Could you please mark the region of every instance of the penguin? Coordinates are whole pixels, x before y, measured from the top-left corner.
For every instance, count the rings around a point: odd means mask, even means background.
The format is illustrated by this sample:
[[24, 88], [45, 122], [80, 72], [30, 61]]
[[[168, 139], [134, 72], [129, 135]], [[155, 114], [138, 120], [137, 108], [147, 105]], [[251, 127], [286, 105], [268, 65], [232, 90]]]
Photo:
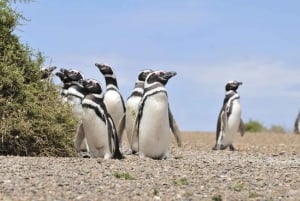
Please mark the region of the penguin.
[[138, 141], [136, 137], [133, 138], [135, 139], [131, 139], [132, 135], [132, 131], [135, 119], [138, 109], [138, 105], [141, 99], [142, 99], [144, 88], [144, 83], [146, 78], [149, 73], [153, 72], [153, 70], [147, 69], [141, 71], [138, 75], [138, 77], [133, 90], [131, 94], [127, 99], [125, 112], [120, 121], [118, 127], [118, 133], [123, 133], [125, 128], [127, 136], [127, 137], [129, 144], [133, 143], [132, 144], [129, 149], [126, 154], [133, 154], [137, 152], [138, 148]]
[[67, 96], [66, 95], [69, 87], [71, 83], [74, 83], [82, 81], [84, 79], [84, 75], [79, 71], [75, 69], [71, 69], [67, 70], [68, 69], [61, 68], [60, 71], [55, 74], [57, 76], [58, 76], [63, 84], [61, 92], [61, 95], [62, 103], [70, 102], [68, 103], [72, 105], [72, 100], [68, 100]]
[[149, 74], [146, 79], [144, 85], [144, 91], [143, 96], [139, 104], [138, 113], [134, 124], [133, 135], [138, 137], [138, 153], [141, 158], [148, 157], [155, 159], [167, 159], [169, 155], [170, 133], [169, 104], [168, 100], [167, 91], [165, 85], [170, 78], [176, 75], [176, 72], [172, 71], [168, 72], [156, 71]]
[[[69, 70], [62, 68], [61, 68], [59, 72], [56, 73], [56, 77], [57, 75], [63, 83], [62, 91], [61, 92], [62, 102], [65, 103], [67, 102], [71, 107], [72, 109], [72, 113], [79, 119], [81, 118], [82, 114], [82, 108], [81, 103], [85, 95], [83, 89], [82, 80], [84, 79], [84, 75], [79, 71], [74, 69], [69, 69]], [[76, 131], [75, 140], [75, 148], [79, 155], [84, 158], [88, 158], [90, 157], [89, 150], [85, 137], [85, 135], [83, 127], [81, 120], [79, 120], [78, 126]]]
[[296, 134], [300, 134], [300, 112], [299, 112], [297, 117], [295, 121], [294, 128], [294, 133]]
[[54, 74], [52, 74], [55, 69], [57, 69], [57, 67], [55, 66], [51, 66], [53, 67], [44, 67], [40, 69], [41, 75], [41, 80], [46, 80], [50, 81], [50, 80], [53, 75]]
[[216, 143], [212, 150], [225, 150], [229, 145], [230, 151], [234, 151], [235, 149], [233, 145], [234, 138], [236, 133], [240, 130], [242, 136], [244, 133], [244, 129], [243, 122], [241, 119], [241, 114], [240, 97], [237, 91], [238, 87], [243, 83], [235, 80], [233, 81], [228, 81], [225, 86], [226, 93], [221, 110], [218, 117], [216, 133]]
[[[105, 77], [106, 87], [106, 91], [104, 95], [104, 103], [106, 106], [108, 112], [112, 118], [117, 128], [122, 117], [125, 112], [125, 104], [122, 96], [119, 90], [117, 82], [116, 76], [111, 66], [104, 64], [100, 64], [96, 63], [95, 65], [103, 75]], [[119, 146], [122, 147], [122, 138], [123, 132], [119, 133], [118, 134], [119, 142]]]
[[83, 114], [82, 117], [82, 123], [84, 131], [88, 146], [90, 151], [91, 157], [96, 158], [112, 159], [110, 158], [118, 159], [122, 159], [123, 157], [119, 149], [118, 135], [117, 134], [115, 125], [112, 118], [107, 111], [106, 107], [104, 103], [104, 94], [102, 90], [101, 84], [97, 81], [93, 79], [83, 80], [84, 93], [87, 94], [82, 101]]

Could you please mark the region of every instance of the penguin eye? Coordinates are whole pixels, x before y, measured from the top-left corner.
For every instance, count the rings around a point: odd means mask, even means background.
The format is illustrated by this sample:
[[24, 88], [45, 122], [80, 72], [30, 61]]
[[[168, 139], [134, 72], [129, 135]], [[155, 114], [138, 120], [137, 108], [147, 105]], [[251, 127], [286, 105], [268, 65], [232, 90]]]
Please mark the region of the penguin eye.
[[163, 76], [164, 74], [165, 73], [161, 71], [159, 74], [159, 76]]
[[71, 70], [70, 72], [73, 74], [77, 74], [79, 72], [76, 70]]

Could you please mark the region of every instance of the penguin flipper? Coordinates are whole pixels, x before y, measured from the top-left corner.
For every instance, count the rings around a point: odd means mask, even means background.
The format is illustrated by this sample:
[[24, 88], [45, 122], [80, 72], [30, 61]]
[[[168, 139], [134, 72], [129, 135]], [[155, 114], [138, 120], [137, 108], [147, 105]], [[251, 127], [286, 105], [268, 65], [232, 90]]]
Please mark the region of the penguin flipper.
[[113, 155], [113, 158], [116, 159], [123, 159], [123, 156], [121, 152], [120, 151], [119, 145], [119, 141], [117, 133], [113, 120], [109, 114], [107, 117], [108, 130], [109, 136], [109, 143], [110, 149]]
[[133, 150], [133, 140], [136, 136], [138, 140], [139, 121], [140, 121], [139, 113], [137, 113], [134, 121], [132, 132], [130, 140], [130, 143], [129, 141], [131, 149]]
[[78, 127], [76, 132], [75, 143], [75, 148], [77, 152], [87, 152], [88, 150], [88, 148], [87, 143], [86, 145], [84, 138], [85, 140], [85, 134], [82, 122], [81, 121]]
[[220, 150], [222, 145], [222, 141], [225, 129], [227, 117], [225, 107], [223, 107], [220, 112], [218, 119], [217, 125], [216, 138], [216, 144], [214, 148], [212, 149], [215, 150]]
[[125, 129], [126, 121], [126, 113], [124, 113], [119, 122], [117, 130], [117, 133], [123, 133]]
[[245, 127], [244, 123], [242, 119], [240, 119], [240, 122], [238, 130], [239, 130], [241, 136], [244, 136], [245, 132]]
[[169, 115], [169, 123], [172, 131], [176, 140], [178, 147], [181, 147], [182, 145], [182, 140], [180, 131], [175, 119], [169, 107], [168, 111]]

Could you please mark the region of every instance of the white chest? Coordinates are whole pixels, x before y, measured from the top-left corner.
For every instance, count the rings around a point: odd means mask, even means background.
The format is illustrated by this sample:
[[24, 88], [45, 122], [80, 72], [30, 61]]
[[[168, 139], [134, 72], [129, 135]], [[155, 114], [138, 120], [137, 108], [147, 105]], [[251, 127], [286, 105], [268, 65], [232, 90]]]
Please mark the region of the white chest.
[[144, 105], [143, 109], [143, 113], [140, 121], [139, 134], [139, 151], [145, 155], [153, 158], [158, 157], [164, 155], [167, 151], [169, 146], [170, 140], [170, 135], [169, 137], [170, 129], [168, 111], [168, 101], [167, 96], [163, 93], [158, 93], [147, 98]]

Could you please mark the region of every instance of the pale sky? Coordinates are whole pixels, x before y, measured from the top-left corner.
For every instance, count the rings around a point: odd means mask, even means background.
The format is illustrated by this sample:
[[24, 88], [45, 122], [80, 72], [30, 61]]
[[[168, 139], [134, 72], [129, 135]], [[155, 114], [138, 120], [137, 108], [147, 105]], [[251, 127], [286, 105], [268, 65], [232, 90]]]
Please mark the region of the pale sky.
[[238, 90], [241, 97], [242, 117], [244, 121], [257, 120], [267, 127], [278, 125], [292, 132], [295, 119], [300, 109], [300, 25], [300, 17], [299, 13], [300, 1], [252, 0], [245, 1], [233, 0], [214, 0], [210, 1], [204, 0], [121, 0], [109, 1], [100, 0], [80, 1], [36, 0], [28, 4], [12, 4], [15, 8], [30, 20], [19, 27], [15, 33], [20, 37], [22, 42], [26, 43], [31, 47], [42, 52], [47, 57], [45, 65], [53, 65], [66, 68], [74, 68], [83, 72], [87, 78], [97, 79], [104, 84], [103, 76], [97, 70], [93, 63], [106, 63], [112, 65], [116, 72], [121, 92], [125, 100], [129, 96], [139, 71], [146, 68], [178, 71], [177, 75], [168, 82], [167, 87], [170, 105], [181, 131], [215, 131], [218, 114], [223, 102], [225, 92], [224, 87], [228, 80], [238, 80], [244, 83]]

